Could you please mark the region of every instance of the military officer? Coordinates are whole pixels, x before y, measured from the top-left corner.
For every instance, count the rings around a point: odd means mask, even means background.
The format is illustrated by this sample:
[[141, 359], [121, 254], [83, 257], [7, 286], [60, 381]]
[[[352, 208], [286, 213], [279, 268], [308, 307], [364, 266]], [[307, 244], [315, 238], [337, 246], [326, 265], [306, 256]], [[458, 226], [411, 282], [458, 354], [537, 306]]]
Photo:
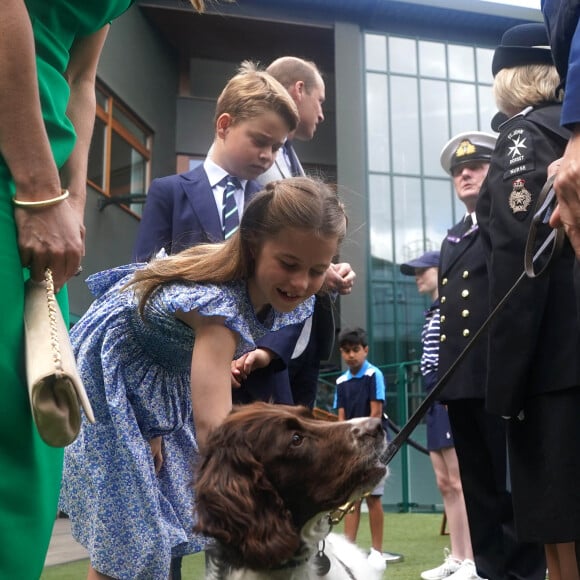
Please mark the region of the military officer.
[[[544, 579], [545, 565], [541, 546], [516, 542], [511, 497], [508, 491], [505, 428], [504, 420], [487, 412], [485, 406], [487, 339], [482, 336], [457, 367], [442, 392], [441, 399], [447, 405], [458, 457], [477, 574], [470, 577], [498, 580], [519, 579]], [[439, 286], [441, 323], [439, 372], [442, 377], [489, 315], [489, 302], [487, 267], [475, 211], [480, 189], [486, 178], [496, 139], [494, 135], [481, 132], [470, 132], [456, 135], [443, 148], [440, 159], [443, 169], [452, 177], [456, 194], [467, 210], [461, 220], [451, 228], [442, 244], [439, 271]]]

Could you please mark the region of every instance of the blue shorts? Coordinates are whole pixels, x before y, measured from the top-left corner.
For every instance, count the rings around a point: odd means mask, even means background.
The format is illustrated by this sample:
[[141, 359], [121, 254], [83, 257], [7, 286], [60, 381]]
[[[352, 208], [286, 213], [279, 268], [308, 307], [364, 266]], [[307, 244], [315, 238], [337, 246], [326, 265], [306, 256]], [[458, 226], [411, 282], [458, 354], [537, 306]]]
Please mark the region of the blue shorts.
[[[426, 416], [427, 434], [427, 447], [429, 451], [437, 451], [445, 448], [454, 447], [454, 442], [449, 419], [447, 409], [444, 405], [436, 401], [429, 409]], [[436, 372], [428, 373], [424, 378], [424, 385], [427, 393], [435, 386], [438, 377]]]

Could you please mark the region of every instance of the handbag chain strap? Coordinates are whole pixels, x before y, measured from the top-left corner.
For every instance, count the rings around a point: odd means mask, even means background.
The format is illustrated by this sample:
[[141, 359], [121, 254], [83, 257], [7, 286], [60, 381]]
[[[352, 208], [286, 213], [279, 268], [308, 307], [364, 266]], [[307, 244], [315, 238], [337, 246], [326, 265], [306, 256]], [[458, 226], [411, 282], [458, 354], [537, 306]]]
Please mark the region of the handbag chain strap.
[[55, 297], [54, 286], [51, 268], [46, 268], [45, 273], [46, 290], [49, 316], [51, 345], [54, 363], [57, 372], [63, 372], [62, 359], [59, 342], [57, 322], [57, 309], [59, 307]]

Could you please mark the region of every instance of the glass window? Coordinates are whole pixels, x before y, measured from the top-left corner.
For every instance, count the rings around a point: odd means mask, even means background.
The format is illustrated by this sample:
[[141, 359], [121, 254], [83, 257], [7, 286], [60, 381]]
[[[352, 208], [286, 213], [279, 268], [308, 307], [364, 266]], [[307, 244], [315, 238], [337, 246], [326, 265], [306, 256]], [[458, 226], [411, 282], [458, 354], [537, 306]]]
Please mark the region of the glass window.
[[134, 121], [117, 106], [113, 108], [113, 118], [121, 124], [124, 128], [128, 130], [131, 135], [138, 140], [140, 144], [145, 145], [147, 144], [147, 140], [149, 136], [149, 132], [144, 128]]
[[494, 51], [495, 50], [483, 48], [477, 48], [476, 51], [477, 77], [477, 81], [492, 84], [493, 82], [493, 78], [491, 68]]
[[390, 178], [382, 175], [377, 175], [371, 174], [369, 177], [369, 204], [370, 226], [370, 248], [372, 256], [390, 262], [393, 260], [391, 223], [392, 219], [391, 206], [391, 201]]
[[[380, 364], [395, 363], [416, 358], [421, 349], [418, 339], [428, 299], [418, 294], [413, 278], [400, 274], [398, 265], [429, 250], [439, 249], [448, 229], [465, 214], [465, 208], [457, 199], [451, 179], [440, 166], [440, 152], [449, 137], [462, 132], [477, 130], [490, 131], [490, 120], [496, 110], [492, 95], [490, 70], [493, 51], [487, 48], [378, 34], [365, 34], [366, 68], [365, 78], [368, 175], [368, 218], [371, 252], [368, 295], [373, 358]], [[388, 57], [388, 67], [384, 60], [385, 51]]]
[[430, 250], [439, 250], [442, 242], [446, 235], [448, 230], [455, 222], [452, 209], [454, 196], [451, 177], [447, 176], [447, 179], [425, 179], [424, 185], [425, 193], [425, 251]]
[[368, 163], [370, 171], [388, 171], [390, 167], [389, 110], [387, 76], [383, 74], [367, 73], [367, 91], [366, 95], [367, 119], [367, 135]]
[[418, 81], [416, 77], [403, 77], [392, 75], [390, 91], [392, 105], [391, 110], [397, 112], [391, 118], [393, 141], [392, 153], [393, 163], [393, 171], [400, 173], [420, 173], [420, 153], [421, 149], [419, 140]]
[[449, 71], [449, 77], [453, 79], [469, 81], [475, 81], [475, 72], [474, 49], [468, 46], [450, 45], [448, 47]]
[[102, 194], [111, 198], [119, 197], [118, 204], [140, 216], [147, 190], [149, 166], [151, 159], [152, 131], [102, 84], [98, 81], [97, 90], [97, 101], [95, 126], [90, 147], [87, 178], [88, 184]]
[[430, 76], [440, 78], [446, 78], [446, 62], [445, 45], [441, 43], [423, 41], [419, 41], [419, 52], [420, 74], [423, 76]]
[[421, 112], [422, 132], [423, 172], [427, 175], [446, 175], [440, 164], [440, 153], [443, 146], [449, 138], [449, 128], [447, 83], [443, 81], [427, 80], [421, 80]]
[[487, 132], [493, 132], [490, 124], [493, 117], [497, 112], [493, 91], [492, 86], [482, 85], [478, 85], [479, 109], [479, 118], [481, 130]]
[[395, 262], [399, 264], [415, 257], [422, 252], [424, 241], [422, 211], [421, 180], [417, 177], [393, 177], [393, 189], [396, 200], [394, 207], [394, 229], [396, 233], [395, 240]]
[[365, 57], [367, 70], [387, 71], [387, 50], [386, 37], [382, 35], [367, 34], [365, 37]]
[[476, 93], [474, 85], [465, 83], [450, 83], [450, 100], [451, 122], [451, 134], [454, 135], [463, 132], [477, 130], [479, 126], [478, 121]]
[[389, 68], [390, 72], [409, 74], [417, 74], [416, 41], [412, 39], [396, 37], [391, 36], [389, 39]]

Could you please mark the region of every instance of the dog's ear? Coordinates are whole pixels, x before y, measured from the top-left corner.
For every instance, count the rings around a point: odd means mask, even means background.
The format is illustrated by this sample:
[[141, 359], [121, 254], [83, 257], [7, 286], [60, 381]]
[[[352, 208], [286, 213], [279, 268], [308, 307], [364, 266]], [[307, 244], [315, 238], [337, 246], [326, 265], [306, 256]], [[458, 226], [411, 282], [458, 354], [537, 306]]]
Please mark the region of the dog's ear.
[[233, 445], [229, 442], [223, 446], [215, 445], [199, 466], [197, 481], [195, 485], [197, 516], [196, 530], [219, 540], [226, 550], [239, 558], [239, 564], [255, 569], [273, 567], [292, 557], [299, 548], [300, 538], [290, 514], [283, 501], [268, 479], [262, 466], [243, 442], [238, 441]]

